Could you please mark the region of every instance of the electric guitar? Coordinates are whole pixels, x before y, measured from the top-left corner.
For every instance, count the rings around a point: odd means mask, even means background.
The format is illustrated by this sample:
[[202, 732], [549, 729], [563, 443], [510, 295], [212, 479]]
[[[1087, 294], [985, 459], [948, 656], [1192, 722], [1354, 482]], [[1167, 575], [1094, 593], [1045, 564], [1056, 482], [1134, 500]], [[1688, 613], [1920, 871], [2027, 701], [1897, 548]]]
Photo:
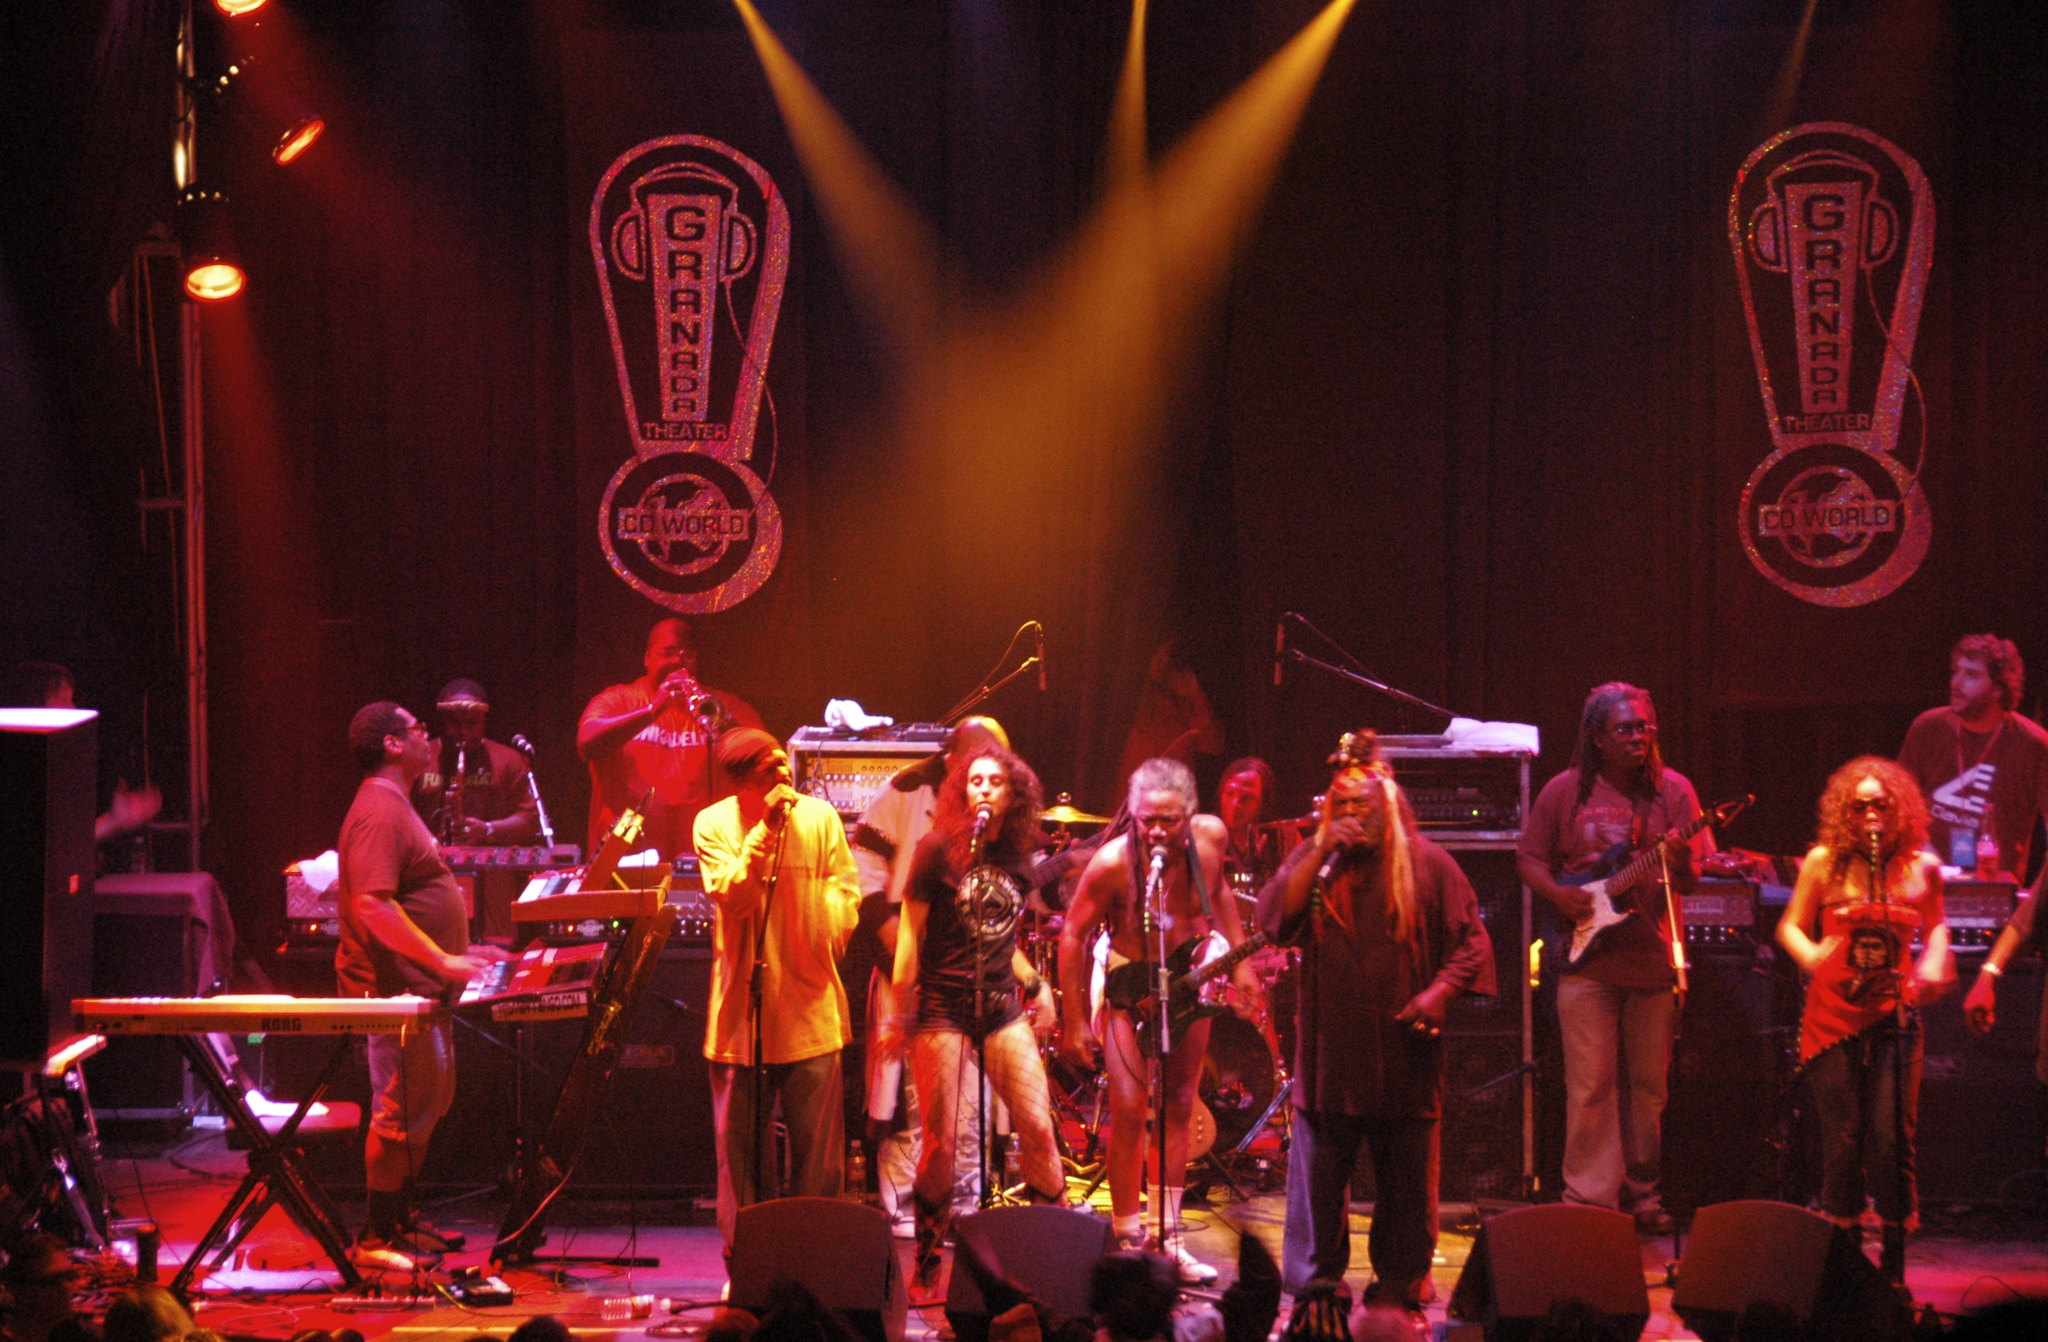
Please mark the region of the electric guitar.
[[1639, 914], [1629, 895], [1659, 865], [1659, 848], [1668, 839], [1688, 840], [1704, 828], [1723, 826], [1754, 802], [1751, 794], [1718, 803], [1687, 824], [1673, 830], [1639, 850], [1632, 850], [1626, 839], [1614, 845], [1587, 871], [1557, 877], [1558, 884], [1581, 888], [1592, 898], [1593, 909], [1575, 922], [1565, 954], [1566, 965], [1575, 966], [1614, 927]]
[[[1198, 964], [1197, 959], [1210, 937], [1191, 937], [1169, 953], [1169, 1018], [1173, 1035], [1178, 1039], [1192, 1024], [1229, 1009], [1225, 1002], [1205, 999], [1203, 986], [1230, 971], [1270, 942], [1265, 933], [1258, 933], [1231, 949]], [[1155, 997], [1156, 961], [1127, 961], [1107, 967], [1102, 995], [1109, 1005], [1129, 1012], [1150, 1005]], [[1142, 1026], [1148, 1023], [1144, 1018], [1134, 1018]]]

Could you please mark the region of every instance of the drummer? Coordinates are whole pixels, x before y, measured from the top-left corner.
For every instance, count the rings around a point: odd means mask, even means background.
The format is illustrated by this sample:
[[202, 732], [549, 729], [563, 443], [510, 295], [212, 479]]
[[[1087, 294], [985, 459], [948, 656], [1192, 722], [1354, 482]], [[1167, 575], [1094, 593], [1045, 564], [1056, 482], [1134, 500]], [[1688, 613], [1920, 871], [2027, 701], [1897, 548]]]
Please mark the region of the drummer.
[[1278, 868], [1284, 855], [1278, 827], [1265, 823], [1266, 810], [1275, 792], [1274, 772], [1265, 760], [1257, 757], [1241, 757], [1225, 767], [1219, 784], [1217, 813], [1229, 835], [1224, 857], [1225, 878], [1236, 893], [1252, 896]]

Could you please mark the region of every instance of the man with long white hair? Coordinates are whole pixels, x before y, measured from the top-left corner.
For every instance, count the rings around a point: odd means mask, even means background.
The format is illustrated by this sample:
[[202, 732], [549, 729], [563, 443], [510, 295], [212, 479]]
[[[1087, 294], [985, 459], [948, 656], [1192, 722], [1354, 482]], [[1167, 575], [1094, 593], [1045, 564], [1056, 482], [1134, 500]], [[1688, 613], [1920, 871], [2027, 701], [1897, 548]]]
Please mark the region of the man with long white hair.
[[1449, 1003], [1459, 992], [1495, 993], [1493, 953], [1470, 883], [1449, 853], [1416, 831], [1414, 816], [1370, 732], [1348, 733], [1329, 762], [1333, 771], [1313, 840], [1301, 843], [1258, 895], [1259, 928], [1278, 943], [1300, 947], [1292, 1132], [1283, 1251], [1284, 1282], [1297, 1294], [1314, 1278], [1342, 1279], [1350, 1258], [1348, 1190], [1362, 1145], [1370, 1150], [1377, 1191], [1368, 1252], [1376, 1279], [1367, 1298], [1418, 1313], [1432, 1295], [1429, 1272], [1437, 1236], [1437, 1189], [1443, 1058], [1441, 1031]]

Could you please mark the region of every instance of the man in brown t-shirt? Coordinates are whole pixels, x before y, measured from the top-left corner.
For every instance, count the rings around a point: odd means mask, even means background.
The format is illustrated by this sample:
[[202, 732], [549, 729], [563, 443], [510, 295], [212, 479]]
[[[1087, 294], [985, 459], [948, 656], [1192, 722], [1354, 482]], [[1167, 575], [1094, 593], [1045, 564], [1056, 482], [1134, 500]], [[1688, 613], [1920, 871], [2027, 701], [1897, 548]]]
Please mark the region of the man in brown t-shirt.
[[[1644, 1230], [1663, 1231], [1670, 1225], [1661, 1203], [1661, 1122], [1677, 1008], [1672, 930], [1662, 881], [1654, 872], [1631, 892], [1617, 892], [1615, 904], [1640, 910], [1595, 939], [1557, 979], [1557, 1005], [1564, 1053], [1566, 1098], [1565, 1200], [1629, 1211]], [[1713, 850], [1711, 833], [1703, 829], [1691, 842], [1670, 836], [1701, 813], [1691, 782], [1662, 764], [1654, 706], [1647, 691], [1616, 681], [1592, 689], [1582, 709], [1580, 734], [1571, 767], [1546, 784], [1531, 810], [1519, 844], [1518, 869], [1526, 884], [1575, 923], [1591, 914], [1594, 902], [1581, 878], [1601, 870], [1603, 856], [1618, 848], [1624, 854], [1661, 844], [1674, 895], [1693, 888], [1698, 858]]]
[[[349, 746], [366, 773], [343, 823], [339, 841], [341, 935], [335, 963], [340, 993], [352, 997], [424, 996], [452, 1004], [468, 979], [506, 954], [494, 947], [469, 947], [467, 914], [458, 888], [436, 842], [410, 803], [410, 786], [433, 760], [427, 728], [398, 704], [381, 700], [358, 711], [349, 727]], [[423, 1163], [433, 1130], [453, 1100], [454, 1052], [450, 1019], [443, 1014], [401, 1035], [374, 1035], [366, 1038], [373, 1104], [365, 1143], [368, 1222], [352, 1253], [359, 1266], [406, 1271], [463, 1243], [419, 1218], [412, 1208], [412, 1183]]]

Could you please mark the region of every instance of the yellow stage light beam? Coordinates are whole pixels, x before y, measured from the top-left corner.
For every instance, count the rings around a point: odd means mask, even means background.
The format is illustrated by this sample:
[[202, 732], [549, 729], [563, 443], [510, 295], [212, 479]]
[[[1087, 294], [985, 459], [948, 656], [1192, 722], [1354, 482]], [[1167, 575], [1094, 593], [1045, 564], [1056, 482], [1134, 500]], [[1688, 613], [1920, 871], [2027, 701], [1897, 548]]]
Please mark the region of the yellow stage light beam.
[[746, 26], [824, 220], [852, 284], [900, 357], [910, 359], [935, 344], [941, 311], [937, 244], [933, 233], [852, 134], [748, 0], [733, 0]]
[[1756, 131], [1750, 138], [1758, 143], [1790, 127], [1802, 78], [1818, 0], [1807, 0], [1799, 24], [1774, 79], [1771, 92], [1761, 113]]
[[1126, 52], [1111, 109], [1106, 151], [1104, 181], [1108, 191], [1113, 191], [1139, 179], [1146, 170], [1148, 152], [1146, 109], [1145, 46], [1149, 0], [1133, 0]]

